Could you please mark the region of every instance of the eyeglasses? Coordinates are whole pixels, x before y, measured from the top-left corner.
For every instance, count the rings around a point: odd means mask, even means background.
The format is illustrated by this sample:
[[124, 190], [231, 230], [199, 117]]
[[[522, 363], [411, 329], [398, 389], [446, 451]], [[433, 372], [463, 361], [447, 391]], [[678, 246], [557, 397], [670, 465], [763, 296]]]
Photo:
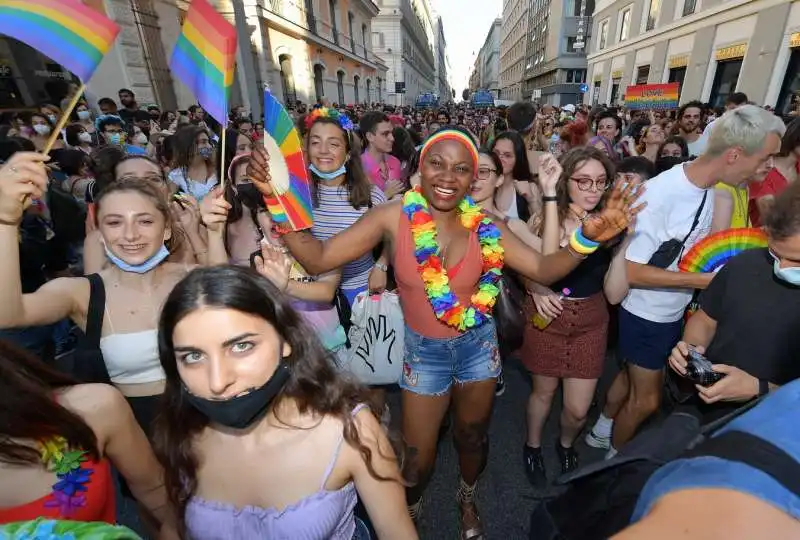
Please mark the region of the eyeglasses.
[[497, 173], [497, 169], [482, 167], [477, 170], [477, 178], [482, 180], [486, 180], [490, 178], [491, 174]]
[[609, 189], [611, 185], [608, 180], [604, 178], [600, 179], [595, 179], [583, 177], [572, 177], [569, 179], [576, 183], [580, 191], [586, 192], [595, 191], [603, 192]]

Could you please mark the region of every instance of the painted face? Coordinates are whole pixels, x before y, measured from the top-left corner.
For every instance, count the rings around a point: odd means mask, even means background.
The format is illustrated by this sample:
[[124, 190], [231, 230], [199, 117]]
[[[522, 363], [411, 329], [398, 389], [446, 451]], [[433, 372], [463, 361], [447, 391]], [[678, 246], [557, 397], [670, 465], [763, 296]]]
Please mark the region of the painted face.
[[345, 137], [345, 132], [339, 127], [333, 124], [324, 122], [319, 122], [313, 125], [309, 133], [308, 152], [308, 157], [312, 164], [322, 172], [327, 173], [338, 170], [346, 161], [348, 152]]
[[98, 226], [106, 246], [113, 254], [129, 264], [136, 265], [146, 262], [160, 250], [165, 241], [170, 238], [171, 232], [167, 225], [166, 217], [159, 210], [154, 201], [142, 194], [134, 191], [119, 191], [107, 195], [103, 198], [97, 214]]
[[235, 310], [203, 307], [185, 316], [174, 328], [173, 340], [178, 372], [184, 384], [191, 394], [205, 399], [226, 400], [243, 395], [254, 389], [262, 387], [274, 374], [280, 359], [291, 354], [291, 347], [281, 339], [275, 328], [262, 318]]
[[568, 181], [567, 188], [570, 201], [587, 212], [593, 210], [599, 203], [610, 184], [606, 171], [601, 162], [594, 159], [588, 159], [577, 166]]
[[443, 212], [454, 210], [472, 185], [476, 173], [470, 152], [464, 145], [459, 142], [451, 140], [441, 140], [430, 147], [420, 165], [421, 183], [423, 194], [433, 208]]

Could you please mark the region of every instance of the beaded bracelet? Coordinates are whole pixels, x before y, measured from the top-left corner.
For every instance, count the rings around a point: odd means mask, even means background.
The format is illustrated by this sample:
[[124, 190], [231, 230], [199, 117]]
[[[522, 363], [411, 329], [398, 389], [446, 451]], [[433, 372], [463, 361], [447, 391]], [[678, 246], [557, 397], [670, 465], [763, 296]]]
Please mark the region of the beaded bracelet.
[[276, 223], [284, 223], [288, 221], [288, 217], [278, 199], [274, 197], [264, 197], [264, 199], [267, 209], [271, 216], [272, 220]]
[[578, 227], [573, 233], [570, 238], [569, 245], [572, 250], [581, 255], [588, 256], [597, 250], [600, 245], [600, 243], [589, 240], [582, 233], [582, 227]]

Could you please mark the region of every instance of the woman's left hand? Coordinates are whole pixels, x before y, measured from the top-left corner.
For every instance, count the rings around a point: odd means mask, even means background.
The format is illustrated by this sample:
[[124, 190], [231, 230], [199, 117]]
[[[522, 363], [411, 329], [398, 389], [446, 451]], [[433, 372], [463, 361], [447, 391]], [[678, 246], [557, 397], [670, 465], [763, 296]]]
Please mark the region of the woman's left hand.
[[201, 219], [199, 205], [195, 198], [188, 194], [179, 194], [179, 200], [173, 200], [172, 205], [173, 214], [184, 230], [188, 232], [198, 230]]
[[379, 269], [374, 265], [368, 276], [368, 290], [370, 294], [379, 294], [385, 291], [387, 284], [387, 273]]
[[273, 246], [267, 243], [262, 243], [261, 254], [254, 258], [255, 268], [258, 273], [267, 278], [281, 291], [286, 291], [288, 287], [290, 273], [293, 263], [291, 259], [284, 251]]
[[630, 183], [624, 185], [620, 182], [616, 182], [613, 190], [607, 200], [601, 212], [589, 215], [582, 223], [582, 233], [588, 239], [595, 242], [603, 243], [619, 235], [634, 223], [635, 217], [640, 211], [646, 207], [646, 203], [634, 205], [644, 191], [644, 186]]

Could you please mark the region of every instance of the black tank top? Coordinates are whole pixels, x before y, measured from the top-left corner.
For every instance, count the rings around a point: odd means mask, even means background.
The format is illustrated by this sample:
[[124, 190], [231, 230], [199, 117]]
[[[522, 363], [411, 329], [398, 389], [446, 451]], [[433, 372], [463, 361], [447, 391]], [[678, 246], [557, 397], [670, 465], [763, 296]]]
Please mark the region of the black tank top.
[[551, 289], [560, 295], [565, 288], [570, 290], [569, 298], [586, 298], [602, 291], [606, 273], [611, 263], [613, 250], [606, 248], [600, 248], [589, 256], [573, 271], [557, 282], [551, 285]]

